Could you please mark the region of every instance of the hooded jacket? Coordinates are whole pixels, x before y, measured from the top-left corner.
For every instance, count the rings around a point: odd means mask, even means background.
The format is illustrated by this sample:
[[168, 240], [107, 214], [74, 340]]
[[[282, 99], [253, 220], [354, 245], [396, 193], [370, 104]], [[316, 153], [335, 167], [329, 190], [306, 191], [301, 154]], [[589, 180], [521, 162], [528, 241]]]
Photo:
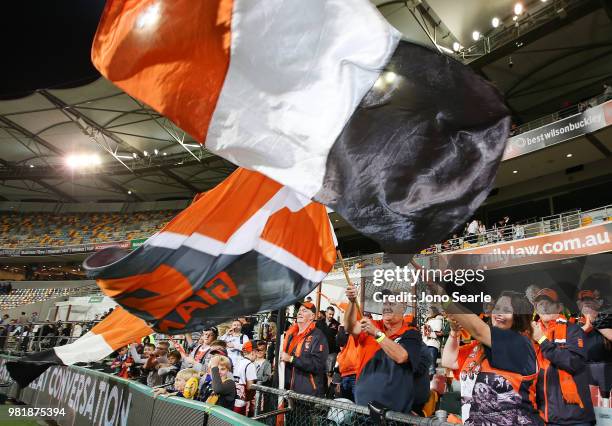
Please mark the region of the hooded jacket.
[[326, 385], [326, 361], [329, 351], [327, 339], [321, 330], [317, 328], [313, 321], [301, 334], [297, 324], [292, 325], [285, 334], [284, 339], [283, 351], [293, 357], [292, 362], [285, 363], [285, 388], [303, 394], [315, 396], [324, 396]]

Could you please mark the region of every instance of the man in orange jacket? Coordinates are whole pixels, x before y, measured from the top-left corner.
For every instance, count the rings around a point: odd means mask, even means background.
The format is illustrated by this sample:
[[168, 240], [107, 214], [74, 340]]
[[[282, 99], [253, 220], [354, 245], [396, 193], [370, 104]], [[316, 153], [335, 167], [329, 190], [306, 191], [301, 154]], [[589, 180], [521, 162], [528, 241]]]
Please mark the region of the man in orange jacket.
[[552, 289], [544, 288], [538, 292], [534, 299], [536, 311], [540, 318], [539, 321], [533, 323], [533, 338], [538, 344], [537, 352], [538, 362], [540, 368], [536, 385], [536, 398], [539, 411], [541, 416], [547, 425], [565, 425], [584, 426], [591, 425], [595, 420], [593, 408], [588, 385], [589, 375], [586, 366], [586, 357], [584, 345], [584, 332], [579, 325], [569, 323], [565, 317], [561, 314], [563, 306], [559, 299], [557, 292]]
[[285, 362], [285, 389], [289, 389], [299, 393], [315, 396], [324, 396], [327, 387], [326, 364], [329, 349], [326, 338], [322, 331], [317, 328], [315, 322], [316, 308], [312, 303], [304, 302], [300, 307], [297, 314], [296, 323], [291, 326], [285, 334], [283, 347], [279, 358]]

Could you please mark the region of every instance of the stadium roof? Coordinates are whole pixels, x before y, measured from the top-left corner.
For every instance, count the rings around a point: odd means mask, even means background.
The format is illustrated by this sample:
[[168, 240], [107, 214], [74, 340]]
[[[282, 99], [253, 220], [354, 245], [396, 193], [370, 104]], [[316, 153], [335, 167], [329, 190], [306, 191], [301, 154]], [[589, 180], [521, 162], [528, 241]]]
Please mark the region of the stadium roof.
[[[5, 55], [11, 65], [2, 68], [0, 83], [0, 130], [0, 199], [11, 200], [117, 201], [186, 198], [212, 187], [233, 170], [233, 165], [201, 149], [188, 135], [99, 76], [89, 62], [89, 48], [104, 1], [21, 2], [11, 14], [15, 19], [2, 29], [7, 43]], [[439, 48], [467, 63], [495, 83], [505, 94], [518, 122], [527, 121], [561, 108], [563, 102], [575, 102], [600, 93], [602, 83], [612, 77], [612, 13], [601, 6], [610, 3], [597, 0], [532, 1], [524, 3], [525, 11], [513, 21], [513, 0], [429, 0], [418, 1], [374, 0], [380, 10], [408, 39]], [[540, 174], [556, 172], [572, 165], [543, 162], [538, 153], [521, 159], [526, 169]], [[66, 165], [68, 155], [86, 153], [99, 155], [102, 164], [85, 173]], [[606, 156], [599, 149], [572, 141], [575, 157], [571, 161], [593, 162]], [[496, 186], [510, 185], [528, 176], [511, 174], [512, 166], [502, 166]], [[455, 42], [463, 46], [458, 54], [449, 53]], [[492, 17], [498, 17], [502, 23], [498, 28], [491, 28]], [[476, 41], [471, 38], [475, 29], [486, 36]], [[19, 37], [27, 32], [35, 37]]]

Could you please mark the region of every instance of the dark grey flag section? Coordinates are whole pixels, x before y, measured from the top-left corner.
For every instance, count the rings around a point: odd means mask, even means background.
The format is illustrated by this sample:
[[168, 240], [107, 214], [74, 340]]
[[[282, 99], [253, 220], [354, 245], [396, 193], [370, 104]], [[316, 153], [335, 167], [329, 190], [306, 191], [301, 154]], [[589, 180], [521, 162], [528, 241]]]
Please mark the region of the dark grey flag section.
[[508, 137], [509, 113], [500, 94], [491, 84], [457, 61], [425, 47], [402, 41], [374, 87], [368, 92], [334, 144], [328, 157], [323, 188], [313, 199], [327, 205], [342, 216], [357, 230], [376, 241], [388, 252], [414, 253], [445, 238], [458, 226], [466, 222], [489, 194]]

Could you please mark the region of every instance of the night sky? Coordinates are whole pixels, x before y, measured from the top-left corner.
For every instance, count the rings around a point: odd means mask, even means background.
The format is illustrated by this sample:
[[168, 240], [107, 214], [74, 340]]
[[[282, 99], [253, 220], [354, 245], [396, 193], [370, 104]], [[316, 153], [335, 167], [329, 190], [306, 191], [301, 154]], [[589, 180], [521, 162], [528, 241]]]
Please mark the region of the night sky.
[[18, 98], [27, 95], [36, 89], [49, 88], [73, 87], [88, 83], [100, 77], [90, 61], [90, 48], [105, 2], [104, 0], [23, 0], [18, 2], [5, 2], [0, 13], [0, 32], [2, 36], [2, 43], [0, 69], [0, 98]]

